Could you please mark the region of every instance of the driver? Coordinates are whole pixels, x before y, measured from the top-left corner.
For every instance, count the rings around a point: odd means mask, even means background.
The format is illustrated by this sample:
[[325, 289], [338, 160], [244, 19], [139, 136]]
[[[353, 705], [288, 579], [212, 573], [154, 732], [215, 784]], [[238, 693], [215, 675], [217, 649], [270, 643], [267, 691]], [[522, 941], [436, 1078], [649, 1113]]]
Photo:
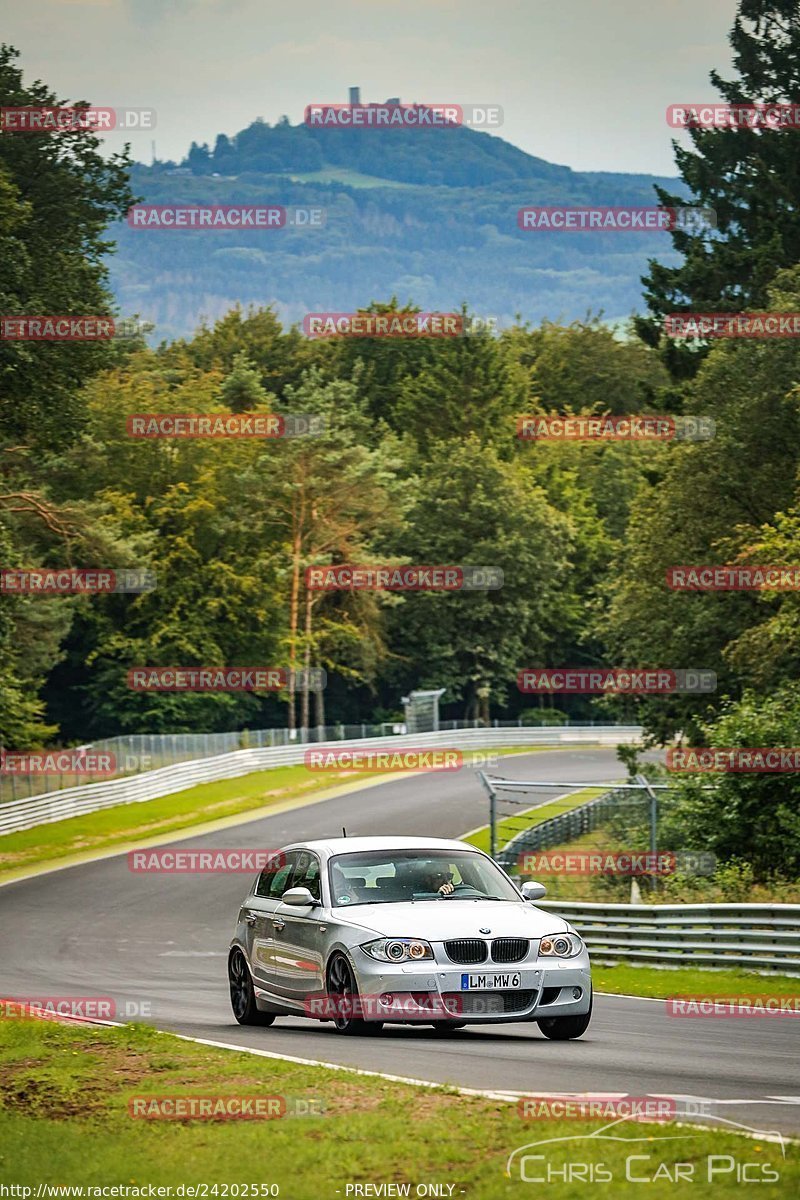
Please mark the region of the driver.
[[456, 889], [452, 881], [452, 872], [442, 867], [437, 867], [433, 865], [426, 866], [420, 876], [420, 891], [435, 892], [443, 896], [451, 895]]

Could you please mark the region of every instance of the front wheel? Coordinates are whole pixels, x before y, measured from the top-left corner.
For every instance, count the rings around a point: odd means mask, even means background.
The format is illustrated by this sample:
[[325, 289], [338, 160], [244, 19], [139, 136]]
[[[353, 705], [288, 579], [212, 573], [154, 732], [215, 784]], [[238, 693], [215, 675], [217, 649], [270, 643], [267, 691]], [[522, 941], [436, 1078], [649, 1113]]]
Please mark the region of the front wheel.
[[263, 1012], [257, 1009], [254, 989], [249, 969], [244, 954], [236, 947], [231, 954], [229, 960], [229, 981], [231, 1004], [234, 1016], [239, 1024], [248, 1025], [269, 1026], [275, 1021], [275, 1014]]
[[333, 1024], [338, 1033], [346, 1035], [361, 1035], [378, 1033], [382, 1028], [383, 1023], [379, 1021], [367, 1021], [360, 1017], [352, 1015], [358, 1008], [358, 991], [353, 971], [346, 957], [338, 952], [331, 960], [327, 974], [327, 987], [328, 995], [333, 1002]]
[[588, 1012], [582, 1015], [542, 1018], [537, 1022], [542, 1033], [550, 1040], [571, 1040], [581, 1037], [588, 1027], [592, 1016], [592, 998], [590, 998], [590, 1006]]

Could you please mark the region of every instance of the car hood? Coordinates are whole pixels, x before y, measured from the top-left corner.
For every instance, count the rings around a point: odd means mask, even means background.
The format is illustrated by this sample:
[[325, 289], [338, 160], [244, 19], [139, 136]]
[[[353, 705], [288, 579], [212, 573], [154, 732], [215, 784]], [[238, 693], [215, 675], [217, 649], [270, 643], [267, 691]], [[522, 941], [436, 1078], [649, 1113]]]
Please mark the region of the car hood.
[[568, 926], [564, 919], [539, 909], [527, 902], [456, 901], [440, 900], [350, 906], [334, 910], [337, 918], [349, 924], [374, 931], [378, 936], [415, 937], [436, 942], [455, 938], [516, 937], [539, 938], [545, 935], [565, 931]]

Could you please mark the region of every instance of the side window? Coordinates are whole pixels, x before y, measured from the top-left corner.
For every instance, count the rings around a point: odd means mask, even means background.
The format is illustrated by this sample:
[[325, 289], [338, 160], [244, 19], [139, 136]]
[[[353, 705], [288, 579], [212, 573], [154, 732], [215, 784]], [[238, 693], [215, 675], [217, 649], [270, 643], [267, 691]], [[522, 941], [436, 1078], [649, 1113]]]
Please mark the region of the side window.
[[318, 858], [310, 852], [300, 852], [294, 876], [292, 880], [292, 887], [303, 886], [307, 888], [315, 899], [321, 900], [320, 869], [320, 863]]
[[269, 898], [274, 899], [280, 899], [289, 886], [289, 881], [296, 864], [298, 856], [298, 852], [288, 852], [285, 856], [285, 863], [277, 869], [272, 876], [269, 889]]
[[[274, 879], [283, 869], [280, 864], [281, 860], [281, 855], [277, 853], [270, 855], [270, 864], [261, 873], [256, 882], [253, 895], [268, 899], [272, 894], [271, 889]], [[291, 855], [282, 856], [284, 865], [288, 864], [290, 857], [293, 862], [296, 857], [296, 851]], [[284, 871], [282, 877], [286, 877]]]
[[279, 868], [275, 866], [271, 866], [262, 871], [256, 885], [254, 894], [259, 897], [269, 897], [271, 881]]

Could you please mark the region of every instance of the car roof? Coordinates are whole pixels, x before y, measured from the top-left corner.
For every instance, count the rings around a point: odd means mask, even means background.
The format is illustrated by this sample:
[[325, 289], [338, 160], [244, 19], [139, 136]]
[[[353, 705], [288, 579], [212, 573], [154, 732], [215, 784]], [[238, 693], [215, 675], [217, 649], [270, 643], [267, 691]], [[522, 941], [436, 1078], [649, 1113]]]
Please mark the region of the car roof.
[[474, 846], [458, 840], [408, 836], [404, 837], [354, 837], [322, 839], [313, 841], [297, 842], [284, 846], [284, 850], [306, 849], [329, 855], [367, 851], [402, 850], [477, 850]]

